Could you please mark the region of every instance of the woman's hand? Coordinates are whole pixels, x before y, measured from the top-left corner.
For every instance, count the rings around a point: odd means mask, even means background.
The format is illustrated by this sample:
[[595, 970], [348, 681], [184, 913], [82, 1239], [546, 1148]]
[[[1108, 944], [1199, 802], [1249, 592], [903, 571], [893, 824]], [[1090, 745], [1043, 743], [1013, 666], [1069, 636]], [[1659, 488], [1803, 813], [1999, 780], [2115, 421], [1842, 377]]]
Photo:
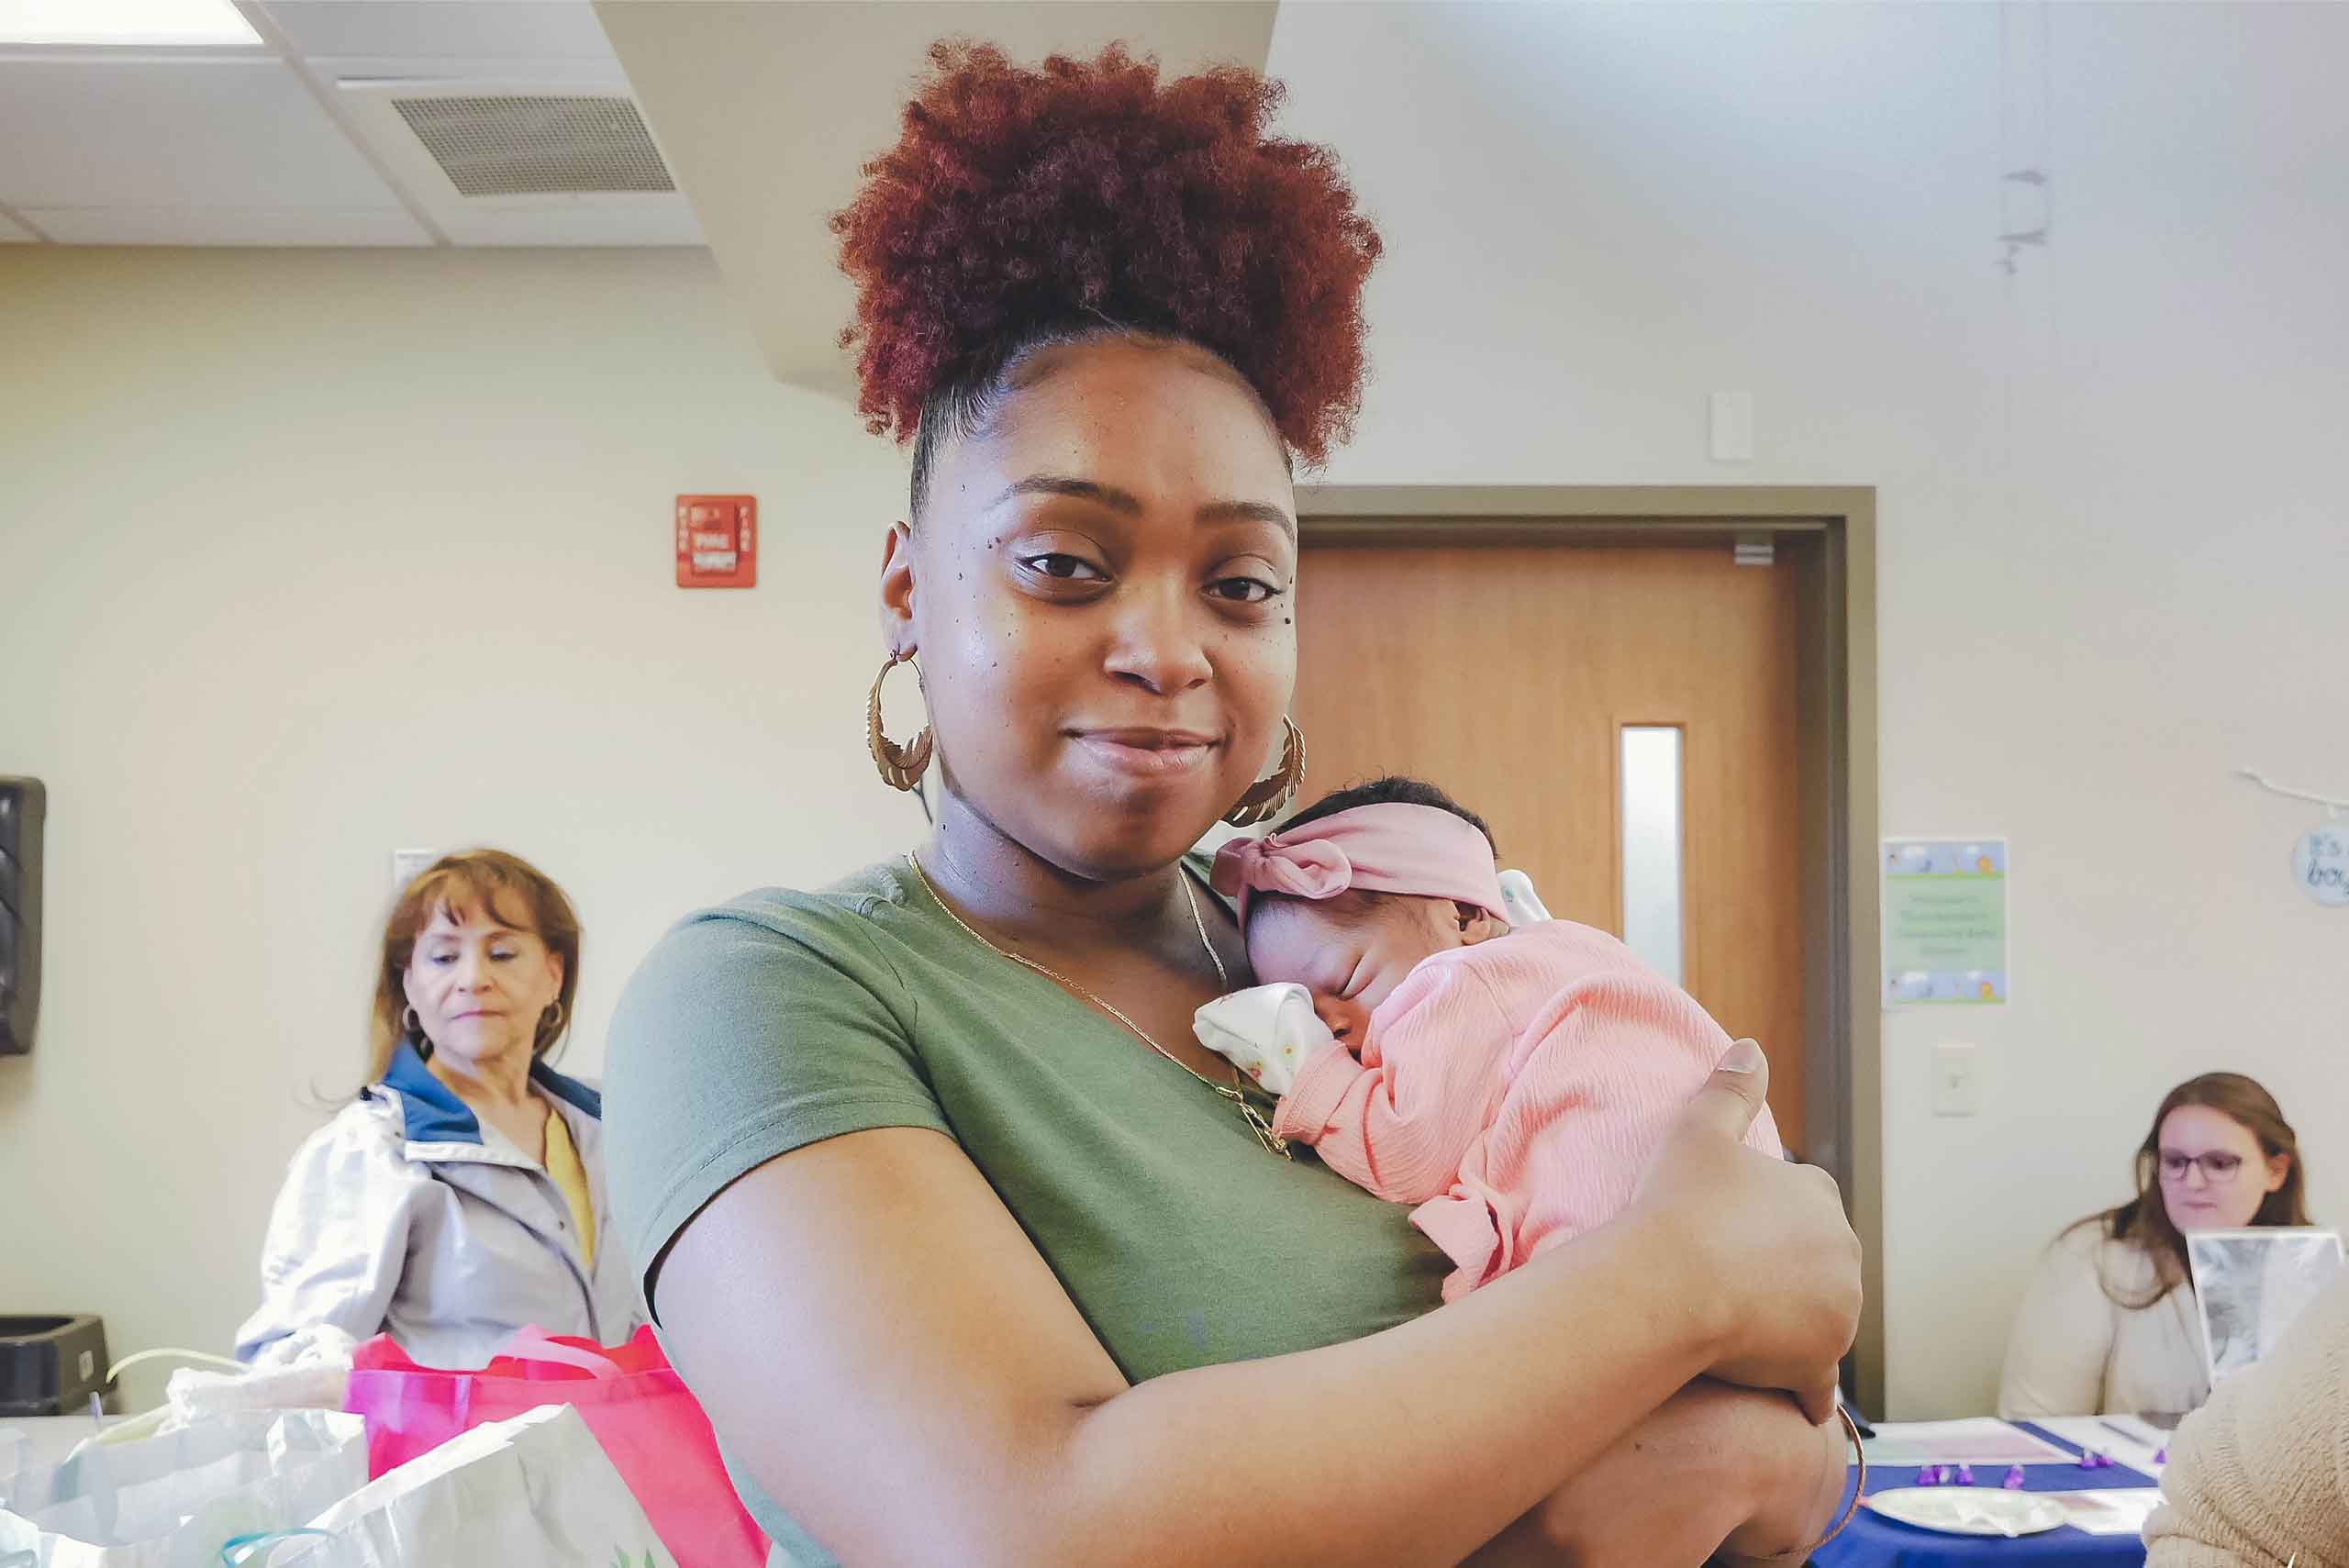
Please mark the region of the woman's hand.
[[1663, 1227], [1684, 1239], [1702, 1296], [1692, 1308], [1709, 1317], [1716, 1355], [1707, 1371], [1725, 1383], [1791, 1392], [1815, 1424], [1832, 1418], [1837, 1363], [1855, 1338], [1861, 1299], [1860, 1251], [1831, 1179], [1818, 1169], [1771, 1159], [1741, 1141], [1767, 1092], [1767, 1064], [1752, 1040], [1740, 1040], [1678, 1119], [1650, 1162], [1627, 1217], [1629, 1224]]
[[1843, 1428], [1811, 1426], [1787, 1399], [1702, 1379], [1691, 1384], [1474, 1557], [1464, 1568], [1693, 1568], [1717, 1553], [1732, 1563], [1798, 1551], [1817, 1541], [1832, 1521], [1845, 1478]]
[[1767, 1432], [1757, 1431], [1752, 1453], [1758, 1465], [1759, 1490], [1753, 1512], [1723, 1542], [1716, 1561], [1731, 1568], [1765, 1561], [1785, 1561], [1820, 1542], [1839, 1514], [1850, 1476], [1851, 1453], [1842, 1421], [1832, 1420], [1820, 1426], [1796, 1426], [1796, 1411], [1783, 1406], [1776, 1413], [1753, 1412], [1753, 1419], [1767, 1422]]

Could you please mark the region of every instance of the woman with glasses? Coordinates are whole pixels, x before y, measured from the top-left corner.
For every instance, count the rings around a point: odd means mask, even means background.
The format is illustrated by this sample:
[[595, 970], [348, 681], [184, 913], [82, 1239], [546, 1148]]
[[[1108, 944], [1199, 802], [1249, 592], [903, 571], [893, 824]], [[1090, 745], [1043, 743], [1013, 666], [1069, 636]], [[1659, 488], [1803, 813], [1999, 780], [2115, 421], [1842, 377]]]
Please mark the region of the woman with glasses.
[[2015, 1319], [2004, 1368], [1998, 1412], [2008, 1418], [2119, 1412], [2180, 1413], [2199, 1407], [2210, 1395], [2183, 1237], [2190, 1231], [2263, 1226], [2307, 1226], [2303, 1171], [2295, 1133], [2272, 1095], [2254, 1079], [2233, 1073], [2213, 1073], [2187, 1081], [2165, 1095], [2135, 1159], [2137, 1195], [2131, 1202], [2075, 1222], [2051, 1246]]

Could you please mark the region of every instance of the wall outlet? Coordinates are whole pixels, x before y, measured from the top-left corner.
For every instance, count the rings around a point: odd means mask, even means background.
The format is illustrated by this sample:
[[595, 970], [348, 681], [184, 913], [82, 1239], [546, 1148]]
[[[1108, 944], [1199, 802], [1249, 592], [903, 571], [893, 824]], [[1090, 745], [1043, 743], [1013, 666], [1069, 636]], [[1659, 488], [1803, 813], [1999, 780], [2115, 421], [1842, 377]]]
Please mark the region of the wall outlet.
[[1981, 1107], [1980, 1081], [1976, 1048], [1971, 1043], [1944, 1043], [1934, 1047], [1932, 1104], [1933, 1114], [1942, 1117], [1970, 1117], [1979, 1114]]

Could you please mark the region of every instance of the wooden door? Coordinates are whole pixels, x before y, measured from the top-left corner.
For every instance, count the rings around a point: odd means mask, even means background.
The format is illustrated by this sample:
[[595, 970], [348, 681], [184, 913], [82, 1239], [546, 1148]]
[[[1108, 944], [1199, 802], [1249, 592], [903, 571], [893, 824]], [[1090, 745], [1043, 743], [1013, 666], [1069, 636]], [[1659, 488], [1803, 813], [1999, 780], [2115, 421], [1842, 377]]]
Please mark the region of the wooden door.
[[1386, 772], [1416, 775], [1440, 785], [1491, 823], [1505, 864], [1528, 871], [1553, 914], [1622, 934], [1620, 739], [1624, 726], [1678, 726], [1682, 731], [1682, 981], [1731, 1034], [1757, 1038], [1771, 1061], [1771, 1108], [1790, 1148], [1804, 1148], [1804, 967], [1798, 784], [1798, 580], [1788, 566], [1737, 566], [1729, 541], [1663, 545], [1320, 543], [1308, 538], [1301, 580], [1299, 681], [1294, 713], [1308, 740], [1304, 799]]

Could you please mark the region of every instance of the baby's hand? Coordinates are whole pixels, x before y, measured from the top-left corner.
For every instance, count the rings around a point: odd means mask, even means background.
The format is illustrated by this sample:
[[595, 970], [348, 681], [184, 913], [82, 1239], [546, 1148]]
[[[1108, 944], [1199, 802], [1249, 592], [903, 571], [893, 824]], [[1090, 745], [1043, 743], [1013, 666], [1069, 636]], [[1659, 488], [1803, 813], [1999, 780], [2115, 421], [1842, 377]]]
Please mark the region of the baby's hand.
[[1334, 1043], [1334, 1038], [1315, 1013], [1310, 995], [1302, 985], [1286, 984], [1260, 986], [1217, 999], [1197, 1009], [1194, 1030], [1201, 1044], [1225, 1057], [1268, 1091], [1279, 1096], [1289, 1093], [1297, 1072], [1312, 1055]]

